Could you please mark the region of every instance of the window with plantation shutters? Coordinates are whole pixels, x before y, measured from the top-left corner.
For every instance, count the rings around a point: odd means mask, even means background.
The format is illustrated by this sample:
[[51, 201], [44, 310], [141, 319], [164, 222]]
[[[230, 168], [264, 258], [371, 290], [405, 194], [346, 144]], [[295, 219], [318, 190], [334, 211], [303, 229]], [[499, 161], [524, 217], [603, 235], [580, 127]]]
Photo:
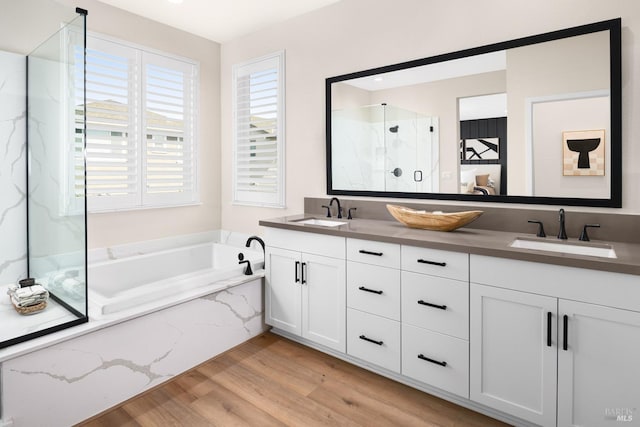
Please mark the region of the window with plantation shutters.
[[195, 191], [195, 159], [193, 147], [193, 121], [192, 114], [195, 77], [192, 72], [193, 66], [187, 63], [182, 63], [159, 55], [143, 53], [144, 70], [143, 77], [144, 84], [143, 109], [143, 171], [144, 183], [143, 200], [145, 205], [162, 204], [169, 202], [191, 202]]
[[[146, 50], [140, 47], [96, 36], [89, 36], [87, 45], [86, 98], [87, 123], [86, 162], [87, 207], [90, 212], [182, 205], [198, 202], [197, 181], [195, 127], [196, 123], [197, 63]], [[83, 177], [76, 172], [82, 169], [74, 168], [76, 192], [82, 189]], [[81, 120], [77, 120], [76, 135], [82, 135]], [[78, 93], [77, 106], [82, 102]]]
[[87, 203], [90, 210], [99, 210], [113, 208], [132, 208], [138, 204], [139, 194], [139, 130], [136, 123], [139, 106], [139, 101], [136, 95], [136, 79], [138, 72], [138, 54], [134, 49], [98, 39], [92, 39], [87, 49], [86, 100], [87, 129], [86, 146]]
[[276, 207], [284, 207], [285, 202], [284, 185], [284, 51], [233, 66], [234, 155], [233, 172], [233, 183], [234, 203]]

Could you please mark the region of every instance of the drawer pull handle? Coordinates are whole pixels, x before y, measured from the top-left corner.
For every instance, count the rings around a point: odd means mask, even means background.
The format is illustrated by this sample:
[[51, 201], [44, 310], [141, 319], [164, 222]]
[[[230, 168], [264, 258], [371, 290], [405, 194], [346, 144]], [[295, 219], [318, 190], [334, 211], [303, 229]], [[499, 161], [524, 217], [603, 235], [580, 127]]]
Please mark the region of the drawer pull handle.
[[359, 253], [364, 254], [378, 256], [383, 256], [383, 253], [381, 252], [375, 252], [364, 250], [359, 250]]
[[300, 282], [299, 273], [300, 261], [295, 261], [295, 283], [299, 283]]
[[381, 346], [383, 345], [383, 341], [379, 341], [369, 338], [364, 335], [360, 335], [359, 338], [361, 339], [375, 344]]
[[447, 310], [447, 306], [445, 305], [439, 305], [431, 303], [421, 300], [418, 301], [418, 304], [436, 308], [443, 310]]
[[441, 366], [446, 367], [447, 366], [447, 362], [443, 361], [438, 361], [427, 357], [422, 354], [419, 354], [417, 357], [422, 360], [430, 362]]
[[363, 286], [361, 286], [357, 289], [367, 292], [374, 293], [380, 295], [384, 292], [381, 290], [377, 290], [369, 289]]
[[421, 259], [418, 259], [417, 262], [420, 263], [438, 266], [444, 267], [446, 266], [446, 262], [439, 262]]

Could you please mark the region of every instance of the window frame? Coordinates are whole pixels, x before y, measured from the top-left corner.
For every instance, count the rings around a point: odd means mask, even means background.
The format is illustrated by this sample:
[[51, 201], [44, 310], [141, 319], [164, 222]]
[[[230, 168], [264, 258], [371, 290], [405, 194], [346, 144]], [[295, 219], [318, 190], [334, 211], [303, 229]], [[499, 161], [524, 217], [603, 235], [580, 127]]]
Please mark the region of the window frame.
[[[286, 208], [286, 194], [285, 123], [286, 110], [285, 101], [285, 82], [285, 51], [281, 50], [232, 65], [232, 205], [274, 208]], [[238, 92], [238, 81], [240, 77], [265, 71], [275, 68], [277, 74], [276, 103], [277, 107], [276, 120], [276, 150], [277, 180], [275, 193], [259, 192], [251, 193], [238, 189], [238, 172], [239, 128], [240, 119], [238, 112], [238, 105], [241, 101]]]
[[[114, 51], [124, 50], [134, 53], [133, 74], [129, 76], [129, 86], [133, 85], [132, 93], [134, 98], [135, 111], [130, 114], [135, 135], [131, 136], [135, 141], [136, 173], [137, 190], [132, 195], [122, 196], [91, 196], [87, 193], [87, 213], [102, 213], [199, 205], [200, 201], [199, 145], [199, 124], [200, 106], [199, 99], [200, 77], [200, 65], [199, 61], [169, 53], [131, 42], [98, 33], [87, 32], [88, 48], [114, 55]], [[146, 94], [147, 89], [145, 83], [147, 78], [145, 70], [147, 64], [158, 65], [158, 58], [162, 61], [173, 63], [183, 72], [190, 85], [189, 93], [184, 92], [186, 113], [185, 122], [184, 139], [190, 138], [190, 147], [189, 151], [191, 168], [190, 181], [190, 191], [161, 194], [148, 193], [146, 183], [147, 178], [146, 169], [147, 136], [145, 106], [147, 101]], [[70, 186], [74, 181], [74, 165], [72, 161], [63, 169], [68, 176], [64, 178]], [[113, 45], [112, 52], [94, 46], [106, 46]], [[69, 130], [73, 133], [66, 139], [73, 142], [75, 125]], [[84, 156], [88, 167], [90, 165], [85, 145]], [[87, 141], [90, 136], [91, 126], [87, 124]], [[77, 209], [67, 209], [67, 214], [72, 215]], [[68, 187], [67, 192], [73, 195], [73, 187]], [[147, 58], [154, 58], [150, 62]], [[86, 176], [91, 176], [87, 171]]]

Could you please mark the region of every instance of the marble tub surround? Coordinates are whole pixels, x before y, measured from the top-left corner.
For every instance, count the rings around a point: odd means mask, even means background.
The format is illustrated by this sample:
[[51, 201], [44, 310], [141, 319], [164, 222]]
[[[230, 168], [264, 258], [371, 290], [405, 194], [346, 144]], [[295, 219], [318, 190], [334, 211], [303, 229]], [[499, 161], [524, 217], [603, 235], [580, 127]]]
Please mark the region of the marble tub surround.
[[[295, 221], [308, 217], [324, 218], [326, 211], [315, 209], [315, 202], [325, 204], [328, 199], [305, 199], [305, 205], [311, 203], [304, 214], [290, 216], [260, 221], [260, 225], [270, 227], [393, 243], [505, 258], [636, 275], [640, 275], [640, 242], [629, 242], [629, 238], [620, 241], [610, 240], [599, 240], [597, 234], [590, 231], [592, 242], [579, 242], [588, 244], [593, 243], [608, 243], [613, 246], [617, 255], [615, 259], [513, 248], [509, 246], [516, 238], [527, 237], [535, 237], [536, 224], [528, 224], [523, 218], [535, 214], [531, 219], [544, 220], [551, 216], [557, 221], [557, 211], [551, 212], [527, 210], [519, 213], [498, 209], [494, 210], [484, 209], [485, 213], [469, 226], [450, 232], [445, 232], [411, 229], [392, 219], [386, 210], [385, 202], [365, 202], [349, 200], [340, 200], [345, 208], [358, 207], [357, 213], [360, 213], [360, 205], [365, 215], [356, 215], [356, 219], [344, 220], [346, 224], [335, 227], [326, 227], [301, 224]], [[574, 243], [578, 242], [578, 233], [572, 234], [571, 221], [577, 221], [569, 210], [566, 217], [569, 241]], [[467, 210], [468, 206], [455, 206], [429, 205], [430, 209], [450, 211], [457, 210]], [[499, 220], [481, 221], [495, 214], [505, 221], [505, 231], [497, 231]], [[607, 223], [600, 221], [603, 228], [608, 227], [615, 229], [621, 226], [610, 223], [616, 218], [607, 218]], [[557, 232], [554, 226], [546, 227], [549, 240], [557, 241], [553, 234]], [[424, 209], [425, 205], [407, 204], [411, 208], [421, 207]], [[515, 213], [519, 220], [508, 219]], [[526, 227], [514, 227], [522, 221]], [[634, 231], [629, 230], [629, 234], [638, 233], [636, 225]], [[637, 216], [625, 219], [630, 222]], [[477, 222], [485, 228], [477, 227]], [[595, 230], [602, 233], [602, 228]], [[372, 216], [376, 219], [367, 219]], [[381, 214], [383, 208], [385, 213]]]
[[[8, 360], [32, 352], [120, 323], [128, 321], [217, 292], [229, 289], [257, 279], [261, 280], [264, 275], [264, 270], [257, 268], [252, 276], [235, 277], [209, 285], [183, 292], [178, 296], [160, 299], [109, 315], [102, 315], [96, 312], [96, 308], [89, 304], [89, 322], [25, 342], [0, 349], [0, 362]], [[102, 259], [109, 259], [109, 256], [126, 257], [131, 255], [135, 250], [135, 254], [152, 252], [160, 247], [172, 247], [181, 242], [186, 245], [196, 242], [210, 241], [212, 237], [217, 239], [223, 236], [228, 241], [242, 241], [242, 248], [246, 240], [242, 240], [247, 234], [216, 230], [194, 234], [114, 246], [110, 248], [91, 249], [88, 254], [90, 260], [96, 262]], [[35, 328], [41, 328], [43, 324], [54, 323], [59, 316], [68, 315], [63, 313], [63, 308], [58, 306], [50, 299], [48, 307], [41, 312], [30, 316], [22, 316], [17, 313], [7, 297], [0, 300], [0, 313], [5, 313], [7, 319], [13, 319], [17, 322], [3, 322], [0, 332], [5, 328], [9, 331], [14, 327], [22, 326], [26, 333], [30, 332]], [[6, 286], [0, 286], [0, 293], [6, 292]]]
[[[260, 334], [265, 330], [262, 313], [262, 279], [251, 276], [248, 282], [135, 318], [124, 323], [104, 320], [89, 322], [102, 325], [99, 329], [31, 353], [3, 361], [2, 366], [3, 391], [2, 398], [2, 420], [11, 420], [15, 426], [45, 425], [50, 426], [68, 426], [88, 418], [165, 381], [246, 340]], [[62, 332], [87, 327], [83, 325]], [[39, 402], [35, 411], [32, 402]], [[30, 397], [24, 398], [27, 389]]]
[[[45, 425], [50, 426], [69, 426], [86, 419], [169, 379], [266, 330], [263, 319], [263, 270], [256, 270], [252, 276], [241, 275], [200, 287], [183, 291], [178, 294], [105, 315], [98, 313], [95, 306], [89, 305], [89, 322], [0, 350], [2, 389], [2, 421], [17, 426]], [[249, 236], [244, 234], [216, 230], [212, 231], [92, 250], [88, 254], [93, 261], [125, 258], [180, 246], [223, 240], [241, 249]], [[51, 302], [43, 312], [27, 317], [33, 321], [52, 322], [65, 311]], [[19, 316], [7, 300], [4, 304], [0, 300], [0, 312], [5, 316]], [[33, 410], [33, 401], [40, 401], [37, 412]], [[30, 399], [24, 399], [25, 390], [29, 391]]]

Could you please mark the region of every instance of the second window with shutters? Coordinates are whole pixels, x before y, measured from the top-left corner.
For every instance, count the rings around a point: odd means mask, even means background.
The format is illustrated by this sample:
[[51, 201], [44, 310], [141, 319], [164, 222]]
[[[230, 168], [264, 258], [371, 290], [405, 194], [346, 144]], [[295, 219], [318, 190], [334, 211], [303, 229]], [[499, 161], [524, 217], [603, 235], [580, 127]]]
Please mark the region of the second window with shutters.
[[284, 151], [284, 50], [276, 53], [233, 66], [233, 117], [234, 121], [233, 174], [233, 203], [241, 204], [270, 207], [285, 207]]

